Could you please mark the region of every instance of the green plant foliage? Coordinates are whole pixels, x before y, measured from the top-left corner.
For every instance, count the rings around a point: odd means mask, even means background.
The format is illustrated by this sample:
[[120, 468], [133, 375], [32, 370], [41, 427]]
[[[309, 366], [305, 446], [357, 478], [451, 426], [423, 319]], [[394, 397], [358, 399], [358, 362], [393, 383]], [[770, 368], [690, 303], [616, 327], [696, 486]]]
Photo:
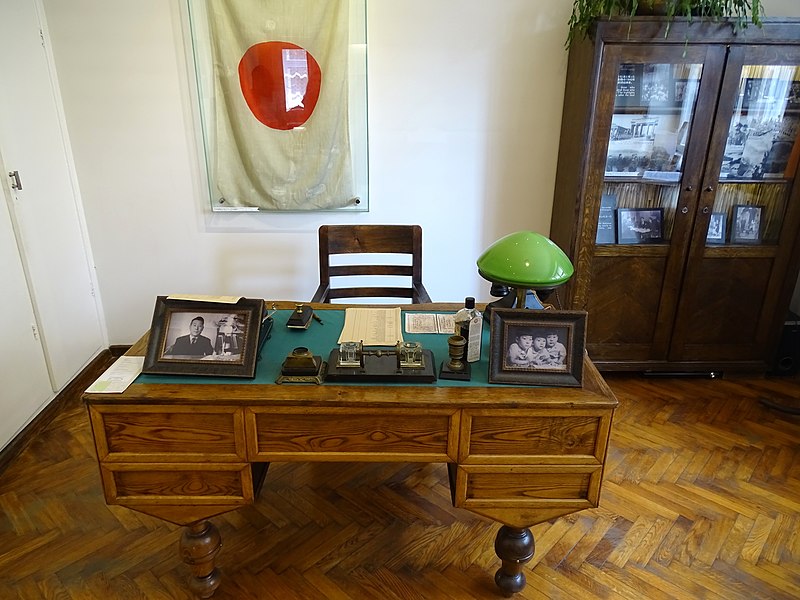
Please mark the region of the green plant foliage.
[[661, 6], [669, 33], [669, 26], [676, 17], [686, 17], [690, 22], [696, 19], [709, 19], [716, 20], [724, 18], [730, 19], [735, 32], [747, 27], [751, 23], [760, 27], [764, 13], [762, 0], [574, 0], [572, 13], [569, 20], [569, 29], [566, 47], [570, 46], [575, 38], [587, 36], [592, 26], [598, 19], [619, 16], [635, 17], [642, 7], [653, 9], [655, 5]]

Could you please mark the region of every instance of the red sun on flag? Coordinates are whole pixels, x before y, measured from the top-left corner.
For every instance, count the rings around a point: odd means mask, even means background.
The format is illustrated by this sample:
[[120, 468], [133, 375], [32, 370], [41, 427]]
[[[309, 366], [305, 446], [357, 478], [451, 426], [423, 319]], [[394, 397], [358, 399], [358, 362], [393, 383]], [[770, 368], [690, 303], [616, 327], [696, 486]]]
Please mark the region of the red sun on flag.
[[301, 47], [288, 42], [273, 41], [255, 44], [246, 51], [239, 62], [238, 71], [241, 90], [248, 107], [256, 119], [272, 129], [290, 130], [305, 124], [312, 114], [318, 102], [321, 84], [321, 70], [318, 63], [310, 53]]

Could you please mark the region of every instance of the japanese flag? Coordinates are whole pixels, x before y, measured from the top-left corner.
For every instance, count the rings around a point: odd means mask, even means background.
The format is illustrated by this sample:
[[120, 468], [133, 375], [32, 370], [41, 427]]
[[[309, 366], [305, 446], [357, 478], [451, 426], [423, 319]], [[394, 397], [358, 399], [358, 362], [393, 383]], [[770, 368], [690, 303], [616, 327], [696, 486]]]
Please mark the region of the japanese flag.
[[255, 206], [269, 210], [307, 210], [336, 208], [354, 204], [354, 194], [350, 150], [348, 111], [348, 0], [209, 0], [207, 5], [213, 62], [214, 105], [213, 114], [206, 115], [210, 174], [215, 205], [225, 207]]

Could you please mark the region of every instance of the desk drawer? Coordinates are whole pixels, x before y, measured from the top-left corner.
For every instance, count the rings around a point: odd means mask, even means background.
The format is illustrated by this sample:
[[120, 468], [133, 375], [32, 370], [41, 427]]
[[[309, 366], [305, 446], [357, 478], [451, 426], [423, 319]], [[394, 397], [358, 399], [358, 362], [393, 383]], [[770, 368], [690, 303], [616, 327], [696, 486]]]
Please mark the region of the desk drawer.
[[177, 463], [162, 464], [120, 463], [118, 464], [101, 464], [101, 473], [107, 502], [111, 504], [178, 504], [182, 503], [194, 505], [213, 504], [250, 504], [254, 498], [252, 472], [249, 464], [211, 464]]
[[90, 406], [90, 416], [99, 459], [103, 462], [170, 462], [174, 461], [223, 462], [241, 462], [246, 460], [243, 417], [242, 409], [234, 407], [176, 406], [169, 407], [107, 406]]
[[510, 410], [465, 410], [461, 421], [461, 441], [459, 451], [459, 464], [570, 464], [581, 465], [592, 464], [601, 465], [604, 459], [610, 430], [612, 413], [611, 409], [603, 410], [558, 409], [535, 411]]
[[460, 466], [451, 466], [451, 477], [454, 471], [454, 505], [517, 527], [528, 527], [562, 515], [598, 506], [603, 466]]
[[309, 408], [266, 409], [250, 408], [245, 416], [248, 435], [248, 455], [250, 460], [267, 461], [405, 461], [452, 461], [456, 458], [459, 411], [448, 409], [432, 409], [411, 414], [403, 409], [331, 409]]

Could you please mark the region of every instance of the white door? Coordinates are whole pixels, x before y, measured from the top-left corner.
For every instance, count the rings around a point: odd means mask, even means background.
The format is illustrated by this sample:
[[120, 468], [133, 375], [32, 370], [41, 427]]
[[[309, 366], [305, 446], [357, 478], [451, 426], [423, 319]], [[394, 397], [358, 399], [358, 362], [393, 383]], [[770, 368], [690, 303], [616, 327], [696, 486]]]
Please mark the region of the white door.
[[8, 189], [4, 181], [0, 188], [0, 272], [3, 281], [0, 287], [0, 305], [3, 316], [2, 337], [5, 343], [0, 344], [0, 385], [2, 389], [0, 396], [0, 448], [4, 447], [27, 423], [43, 404], [51, 398], [53, 393], [51, 387], [42, 347], [40, 343], [31, 301], [6, 201]]
[[49, 53], [44, 16], [40, 0], [1, 0], [0, 5], [0, 72], [3, 76], [0, 91], [0, 146], [6, 171], [18, 171], [21, 189], [14, 189], [11, 205], [34, 307], [39, 319], [41, 337], [54, 391], [63, 388], [104, 345], [102, 326], [93, 287], [92, 267], [89, 259], [77, 189], [56, 79]]

